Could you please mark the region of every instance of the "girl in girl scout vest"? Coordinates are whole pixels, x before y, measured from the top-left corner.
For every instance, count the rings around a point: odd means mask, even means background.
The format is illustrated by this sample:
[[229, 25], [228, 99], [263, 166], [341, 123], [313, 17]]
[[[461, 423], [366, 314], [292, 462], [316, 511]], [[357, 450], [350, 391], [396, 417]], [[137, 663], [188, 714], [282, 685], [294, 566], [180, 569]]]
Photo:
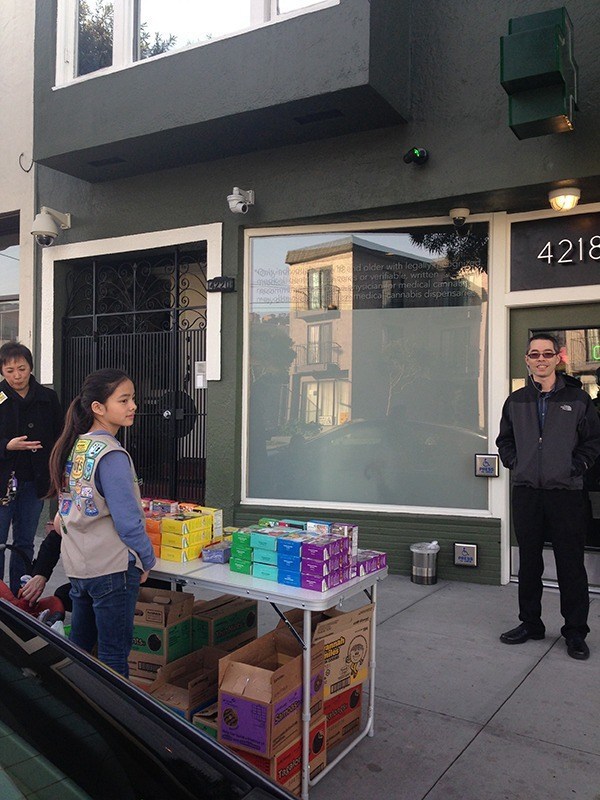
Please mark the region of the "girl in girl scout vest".
[[89, 375], [67, 411], [64, 430], [53, 449], [50, 459], [51, 496], [58, 495], [58, 527], [62, 535], [61, 555], [66, 573], [71, 583], [72, 614], [70, 639], [89, 653], [97, 643], [99, 659], [124, 676], [128, 676], [128, 657], [132, 642], [134, 613], [140, 583], [144, 582], [155, 561], [152, 546], [145, 532], [145, 523], [136, 476], [131, 459], [115, 437], [119, 429], [133, 425], [136, 408], [133, 383], [123, 371], [104, 368]]

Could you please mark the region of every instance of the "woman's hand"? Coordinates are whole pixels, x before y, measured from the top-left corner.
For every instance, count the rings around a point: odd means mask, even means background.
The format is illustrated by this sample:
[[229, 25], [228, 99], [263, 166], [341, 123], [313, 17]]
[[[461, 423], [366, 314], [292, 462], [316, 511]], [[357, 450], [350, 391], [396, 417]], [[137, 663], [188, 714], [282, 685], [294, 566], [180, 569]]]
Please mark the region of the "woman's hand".
[[29, 602], [30, 607], [35, 605], [41, 596], [47, 582], [47, 579], [41, 575], [35, 575], [19, 590], [19, 597], [24, 599]]
[[141, 584], [145, 583], [149, 576], [150, 570], [149, 570], [142, 572], [140, 579], [140, 584]]
[[27, 435], [16, 437], [10, 440], [6, 446], [7, 451], [35, 451], [42, 448], [41, 441], [29, 441]]

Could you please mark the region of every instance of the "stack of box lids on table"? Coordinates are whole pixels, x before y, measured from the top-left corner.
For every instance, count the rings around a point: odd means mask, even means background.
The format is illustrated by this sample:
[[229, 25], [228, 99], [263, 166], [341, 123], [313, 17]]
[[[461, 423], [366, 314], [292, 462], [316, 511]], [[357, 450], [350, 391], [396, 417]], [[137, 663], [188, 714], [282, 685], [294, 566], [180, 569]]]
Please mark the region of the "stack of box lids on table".
[[177, 502], [168, 500], [144, 498], [142, 502], [146, 516], [146, 531], [153, 545], [155, 554], [164, 560], [176, 562], [185, 562], [202, 557], [206, 560], [225, 562], [229, 557], [229, 542], [223, 542], [223, 515], [221, 509], [206, 507], [192, 503]]
[[327, 522], [318, 520], [304, 521], [285, 519], [262, 518], [257, 525], [233, 530], [231, 534], [231, 554], [229, 563], [231, 571], [241, 573], [291, 586], [322, 592], [333, 588], [358, 576], [362, 576], [383, 568], [387, 565], [386, 553], [358, 548], [358, 526], [352, 523], [340, 522]]

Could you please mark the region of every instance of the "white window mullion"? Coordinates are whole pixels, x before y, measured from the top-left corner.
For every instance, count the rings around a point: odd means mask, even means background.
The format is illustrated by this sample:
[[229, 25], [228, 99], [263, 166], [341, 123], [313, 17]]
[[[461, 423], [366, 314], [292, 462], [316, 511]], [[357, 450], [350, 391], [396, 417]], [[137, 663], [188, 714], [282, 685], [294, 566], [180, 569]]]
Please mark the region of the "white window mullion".
[[113, 55], [113, 67], [119, 68], [131, 64], [133, 60], [134, 40], [134, 36], [135, 0], [115, 0], [114, 5]]
[[71, 81], [76, 74], [76, 66], [78, 7], [78, 0], [58, 0], [57, 7], [57, 40], [55, 82], [57, 86]]

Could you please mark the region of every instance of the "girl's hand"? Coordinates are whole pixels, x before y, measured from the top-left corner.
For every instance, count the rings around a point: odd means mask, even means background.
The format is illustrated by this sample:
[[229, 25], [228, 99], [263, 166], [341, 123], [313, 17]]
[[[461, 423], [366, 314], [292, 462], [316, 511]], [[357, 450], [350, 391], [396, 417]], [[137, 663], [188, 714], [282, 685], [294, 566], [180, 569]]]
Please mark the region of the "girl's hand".
[[35, 451], [42, 448], [41, 441], [28, 441], [26, 435], [17, 437], [10, 440], [6, 446], [6, 451], [29, 451], [27, 450]]
[[142, 572], [140, 579], [140, 584], [141, 584], [145, 583], [149, 575], [150, 571], [151, 570], [149, 570]]
[[47, 582], [46, 578], [41, 575], [35, 575], [19, 591], [19, 597], [28, 601], [30, 606], [31, 607], [35, 605], [39, 599], [44, 589]]

